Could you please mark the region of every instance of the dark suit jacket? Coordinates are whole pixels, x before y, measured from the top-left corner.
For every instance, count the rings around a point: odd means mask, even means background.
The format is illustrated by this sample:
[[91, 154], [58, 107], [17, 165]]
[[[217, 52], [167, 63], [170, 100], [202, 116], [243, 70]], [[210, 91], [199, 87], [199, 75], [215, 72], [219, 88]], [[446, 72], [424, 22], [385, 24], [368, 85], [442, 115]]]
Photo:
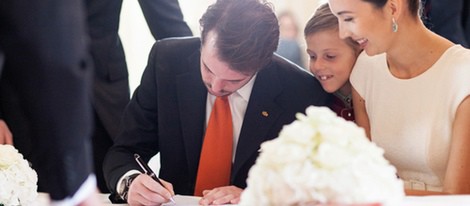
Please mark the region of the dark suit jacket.
[[463, 6], [463, 14], [462, 19], [464, 27], [465, 38], [469, 47], [466, 48], [470, 48], [470, 2], [469, 0], [465, 0]]
[[153, 36], [157, 40], [170, 37], [192, 36], [192, 33], [188, 26], [184, 20], [182, 12], [180, 8], [178, 0], [139, 0], [139, 3], [150, 30]]
[[106, 152], [113, 143], [113, 139], [117, 136], [119, 128], [119, 123], [122, 113], [130, 98], [130, 93], [128, 79], [128, 73], [125, 56], [122, 44], [118, 34], [120, 11], [121, 13], [122, 0], [86, 0], [86, 6], [88, 29], [91, 42], [90, 47], [90, 52], [92, 56], [94, 65], [93, 92], [93, 100], [92, 100], [94, 112], [93, 153], [95, 172], [97, 179], [97, 185], [101, 192], [109, 192], [106, 186], [102, 170], [102, 165]]
[[[91, 50], [95, 71], [93, 86], [93, 105], [96, 123], [93, 138], [93, 148], [95, 171], [97, 177], [99, 189], [103, 192], [108, 192], [102, 173], [102, 165], [105, 154], [109, 148], [113, 143], [113, 139], [117, 136], [119, 129], [119, 122], [123, 111], [129, 100], [130, 96], [127, 65], [123, 48], [118, 32], [122, 0], [86, 0], [88, 29], [91, 40]], [[153, 35], [156, 39], [174, 36], [190, 36], [192, 34], [189, 28], [183, 20], [183, 16], [179, 7], [178, 1], [174, 0], [139, 0], [141, 6]]]
[[[118, 33], [119, 25], [119, 17], [121, 10], [122, 0], [87, 0], [87, 17], [88, 29], [91, 40], [91, 52], [94, 62], [95, 71], [94, 88], [94, 107], [100, 119], [112, 138], [118, 134], [119, 120], [122, 112], [129, 99], [128, 72], [123, 47]], [[174, 0], [139, 0], [148, 23], [153, 35], [157, 39], [169, 37], [188, 36], [193, 35], [184, 21], [178, 2]]]
[[[200, 70], [200, 39], [196, 38], [165, 39], [154, 44], [150, 55], [148, 65], [144, 72], [141, 83], [135, 92], [131, 101], [125, 110], [121, 126], [123, 130], [106, 156], [104, 168], [108, 185], [115, 193], [118, 179], [128, 171], [139, 168], [133, 157], [133, 153], [138, 153], [147, 161], [159, 151], [161, 157], [161, 166], [159, 177], [172, 183], [176, 194], [193, 194], [201, 147], [203, 140], [206, 111], [207, 90], [202, 81]], [[231, 176], [231, 184], [241, 188], [245, 188], [248, 171], [255, 162], [261, 142], [277, 137], [283, 125], [290, 123], [295, 119], [295, 113], [304, 112], [308, 105], [326, 105], [327, 95], [313, 76], [278, 56], [273, 56], [272, 63], [259, 72], [255, 81], [242, 126]], [[262, 116], [263, 111], [269, 112], [269, 116]]]
[[470, 43], [470, 28], [467, 27], [470, 26], [470, 4], [468, 0], [454, 0], [450, 1], [446, 0], [428, 0], [431, 4], [431, 8], [429, 16], [431, 25], [430, 29], [436, 33], [444, 37], [457, 44], [461, 44], [463, 46], [468, 48]]
[[[53, 199], [61, 199], [73, 195], [92, 172], [90, 138], [92, 121], [91, 116], [90, 92], [91, 86], [91, 69], [86, 48], [87, 47], [83, 0], [64, 1], [60, 0], [36, 1], [22, 0], [0, 1], [0, 49], [5, 53], [5, 63], [2, 73], [2, 83], [7, 82], [11, 92], [16, 96], [13, 102], [23, 113], [12, 113], [10, 117], [22, 116], [18, 126], [29, 131], [28, 139], [34, 147], [30, 147], [32, 156], [28, 156], [38, 174], [40, 183]], [[2, 94], [1, 99], [10, 97]]]

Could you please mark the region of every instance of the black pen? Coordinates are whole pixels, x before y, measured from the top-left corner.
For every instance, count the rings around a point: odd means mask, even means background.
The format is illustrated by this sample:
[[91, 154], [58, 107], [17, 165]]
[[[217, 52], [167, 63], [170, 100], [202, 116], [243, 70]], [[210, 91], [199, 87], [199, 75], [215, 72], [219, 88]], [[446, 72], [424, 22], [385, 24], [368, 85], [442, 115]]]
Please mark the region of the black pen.
[[[156, 175], [146, 163], [141, 159], [139, 154], [134, 154], [134, 157], [137, 162], [141, 168], [142, 169], [144, 170], [145, 174], [149, 175], [149, 176], [157, 182], [164, 188], [168, 190], [159, 179]], [[174, 203], [176, 203], [175, 202], [173, 198], [174, 197], [170, 197], [170, 201]], [[170, 194], [172, 193], [169, 190]]]

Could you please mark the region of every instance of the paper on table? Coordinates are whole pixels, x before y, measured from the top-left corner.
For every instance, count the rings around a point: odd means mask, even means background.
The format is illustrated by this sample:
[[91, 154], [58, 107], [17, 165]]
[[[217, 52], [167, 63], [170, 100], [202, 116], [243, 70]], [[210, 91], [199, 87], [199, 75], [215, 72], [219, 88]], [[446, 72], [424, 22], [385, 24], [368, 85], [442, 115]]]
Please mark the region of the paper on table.
[[[403, 201], [399, 206], [457, 206], [470, 205], [470, 195], [444, 195], [440, 196], [409, 196], [405, 197]], [[174, 198], [176, 203], [168, 203], [162, 204], [165, 206], [197, 206], [199, 201], [202, 197], [188, 196], [180, 195], [176, 195]]]
[[197, 206], [201, 197], [193, 196], [180, 195], [176, 195], [172, 198], [175, 200], [175, 203], [170, 202], [168, 203], [162, 204], [162, 206]]
[[[199, 206], [199, 202], [201, 198], [202, 197], [194, 196], [180, 195], [176, 195], [172, 198], [175, 200], [175, 203], [170, 202], [162, 204], [162, 206]], [[229, 204], [224, 204], [224, 206], [228, 206], [230, 205], [235, 206], [237, 205]]]

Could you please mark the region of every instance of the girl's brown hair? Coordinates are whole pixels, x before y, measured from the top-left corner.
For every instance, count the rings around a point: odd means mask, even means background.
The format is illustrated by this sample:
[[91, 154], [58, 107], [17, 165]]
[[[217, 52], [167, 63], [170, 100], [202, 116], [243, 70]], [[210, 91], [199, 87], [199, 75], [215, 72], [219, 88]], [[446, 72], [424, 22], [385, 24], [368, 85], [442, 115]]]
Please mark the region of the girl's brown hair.
[[[318, 32], [329, 30], [335, 30], [339, 32], [339, 26], [337, 17], [331, 12], [329, 5], [326, 3], [319, 6], [312, 17], [307, 23], [304, 30], [304, 35], [306, 39], [309, 35], [310, 35], [314, 34]], [[348, 39], [345, 39], [346, 43], [357, 52], [359, 52], [360, 51], [359, 44], [350, 38], [346, 38]]]

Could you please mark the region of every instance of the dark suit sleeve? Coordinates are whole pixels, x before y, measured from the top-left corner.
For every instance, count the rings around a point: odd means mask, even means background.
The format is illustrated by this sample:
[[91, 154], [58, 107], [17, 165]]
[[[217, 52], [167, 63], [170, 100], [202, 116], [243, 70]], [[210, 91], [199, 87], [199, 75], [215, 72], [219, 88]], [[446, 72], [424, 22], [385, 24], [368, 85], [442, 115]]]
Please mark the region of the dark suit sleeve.
[[177, 0], [139, 0], [139, 3], [142, 9], [143, 13], [153, 37], [157, 40], [169, 37], [173, 37], [192, 36], [192, 33], [186, 22], [184, 20], [183, 15]]
[[73, 195], [91, 173], [91, 153], [90, 149], [91, 115], [90, 95], [91, 71], [87, 64], [86, 41], [83, 5], [81, 0], [16, 0], [12, 1], [0, 1], [0, 48], [5, 54], [5, 68], [2, 73], [8, 72], [10, 80], [20, 96], [21, 104], [27, 115], [32, 133], [33, 149], [36, 158], [30, 160], [37, 169], [39, 180], [45, 183], [46, 189], [53, 199], [60, 200]]
[[157, 117], [158, 113], [157, 106], [157, 92], [155, 76], [155, 65], [153, 61], [155, 59], [156, 47], [155, 45], [150, 54], [149, 62], [142, 76], [141, 84], [136, 89], [130, 102], [127, 106], [123, 114], [121, 125], [122, 130], [117, 137], [113, 145], [108, 152], [105, 158], [103, 166], [106, 181], [112, 193], [111, 198], [114, 201], [117, 194], [117, 182], [128, 170], [140, 169], [134, 158], [133, 154], [138, 153], [146, 163], [158, 152], [158, 138]]

